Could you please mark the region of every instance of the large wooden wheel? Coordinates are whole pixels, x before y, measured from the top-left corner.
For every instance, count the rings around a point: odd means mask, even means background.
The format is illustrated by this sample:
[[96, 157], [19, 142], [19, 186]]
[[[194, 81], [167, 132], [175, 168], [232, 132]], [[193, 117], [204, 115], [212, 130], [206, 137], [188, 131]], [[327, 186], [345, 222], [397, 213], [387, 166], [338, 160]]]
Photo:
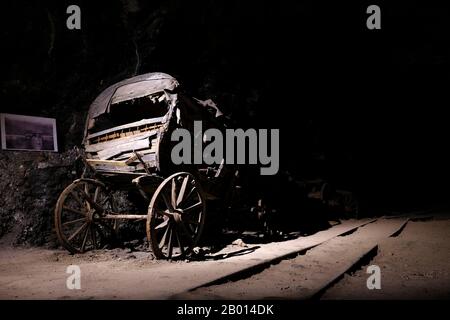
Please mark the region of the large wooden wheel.
[[150, 202], [148, 213], [147, 226], [147, 236], [154, 255], [158, 258], [172, 259], [188, 255], [197, 244], [201, 235], [205, 220], [205, 200], [201, 190], [192, 174], [185, 172], [179, 172], [169, 177], [162, 182], [155, 192]]
[[102, 216], [107, 212], [113, 212], [113, 199], [107, 191], [105, 185], [97, 180], [87, 179], [80, 179], [75, 181], [64, 190], [59, 197], [55, 210], [55, 227], [58, 238], [63, 247], [72, 253], [82, 253], [89, 250], [100, 248], [109, 241], [114, 231], [113, 224], [110, 220], [102, 220]]

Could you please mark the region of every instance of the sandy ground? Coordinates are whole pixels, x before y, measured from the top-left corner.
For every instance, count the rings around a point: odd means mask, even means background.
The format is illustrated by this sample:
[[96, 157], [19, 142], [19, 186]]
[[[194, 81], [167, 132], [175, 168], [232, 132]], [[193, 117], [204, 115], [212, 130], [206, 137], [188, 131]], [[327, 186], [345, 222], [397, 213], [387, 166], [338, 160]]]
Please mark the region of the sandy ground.
[[[348, 220], [312, 235], [301, 237], [295, 233], [289, 240], [267, 243], [258, 243], [259, 237], [253, 238], [256, 242], [247, 245], [241, 241], [233, 241], [217, 252], [197, 256], [197, 260], [171, 262], [153, 259], [152, 253], [127, 249], [99, 250], [77, 255], [70, 255], [64, 250], [48, 250], [41, 248], [26, 249], [6, 247], [0, 248], [0, 298], [13, 299], [165, 299], [238, 271], [244, 268], [259, 264], [278, 255], [294, 252], [300, 249], [316, 245], [340, 234], [354, 229], [363, 224], [370, 223], [371, 219], [364, 220]], [[69, 276], [66, 272], [69, 265], [77, 265], [81, 271], [81, 290], [69, 290], [66, 285], [66, 281]]]
[[370, 263], [381, 267], [381, 290], [367, 290], [365, 283], [368, 276], [366, 265], [354, 273], [345, 275], [344, 278], [327, 291], [321, 298], [326, 299], [450, 299], [450, 220], [436, 220], [438, 221], [410, 222], [399, 236], [386, 239], [380, 243], [378, 254]]
[[[310, 292], [328, 284], [337, 270], [345, 270], [349, 268], [344, 262], [361, 258], [357, 251], [371, 248], [374, 242], [379, 246], [374, 251], [375, 257], [369, 256], [358, 263], [358, 270], [344, 276], [325, 291], [314, 297], [324, 299], [450, 299], [450, 220], [419, 222], [410, 221], [397, 237], [390, 237], [383, 233], [395, 220], [378, 222], [362, 227], [352, 234], [335, 238], [295, 258], [284, 261], [246, 279], [198, 289], [184, 297], [195, 299], [211, 298], [216, 299], [300, 299], [311, 298]], [[366, 272], [369, 265], [378, 265], [381, 270], [381, 289], [368, 290], [366, 283], [369, 276]]]
[[[350, 234], [332, 239], [295, 258], [285, 260], [245, 279], [202, 288], [181, 295], [176, 298], [226, 299], [265, 298], [297, 299], [306, 297], [318, 284], [322, 283], [338, 270], [345, 270], [351, 261], [360, 259], [361, 253], [378, 243], [378, 254], [367, 264], [378, 264], [382, 271], [382, 290], [368, 290], [365, 285], [367, 277], [365, 265], [351, 275], [347, 275], [327, 290], [320, 298], [329, 299], [449, 298], [450, 280], [450, 220], [436, 220], [421, 222], [410, 222], [398, 237], [389, 238], [390, 231], [398, 229], [403, 220], [391, 219], [369, 224]], [[135, 252], [129, 249], [101, 250], [80, 255], [69, 255], [66, 251], [37, 248], [28, 249], [5, 247], [0, 247], [0, 299], [165, 299], [199, 284], [205, 283], [218, 276], [258, 262], [268, 256], [299, 245], [311, 244], [333, 236], [337, 229], [351, 226], [352, 221], [345, 223], [309, 237], [282, 242], [248, 246], [232, 245], [225, 247], [221, 258], [202, 261], [184, 261], [172, 262], [157, 260], [148, 252]], [[67, 276], [66, 267], [73, 264], [78, 265], [82, 271], [81, 290], [68, 290], [66, 284]], [[241, 253], [233, 256], [228, 253]]]

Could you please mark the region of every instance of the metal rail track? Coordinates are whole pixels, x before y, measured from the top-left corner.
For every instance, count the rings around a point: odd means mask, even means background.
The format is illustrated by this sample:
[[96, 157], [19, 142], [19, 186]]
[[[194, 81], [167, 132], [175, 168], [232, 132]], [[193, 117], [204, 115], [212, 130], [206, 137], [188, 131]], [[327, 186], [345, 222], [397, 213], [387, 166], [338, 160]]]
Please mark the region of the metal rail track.
[[[305, 287], [299, 292], [291, 295], [273, 296], [264, 296], [260, 298], [315, 299], [320, 298], [325, 291], [337, 282], [347, 273], [357, 267], [363, 265], [363, 261], [368, 261], [377, 254], [379, 242], [389, 237], [395, 237], [401, 232], [409, 221], [409, 217], [404, 217], [394, 220], [381, 218], [363, 222], [358, 225], [340, 230], [335, 230], [334, 234], [329, 234], [325, 237], [317, 237], [321, 232], [312, 236], [315, 241], [308, 241], [307, 237], [294, 240], [298, 245], [286, 250], [272, 255], [231, 272], [225, 273], [221, 276], [188, 289], [185, 293], [176, 295], [171, 298], [182, 299], [193, 297], [200, 298], [197, 289], [214, 286], [214, 291], [220, 292], [220, 286], [229, 281], [246, 281], [246, 286], [251, 283], [250, 277], [260, 274], [260, 278], [270, 277], [270, 269], [274, 269], [272, 274], [287, 271], [280, 269], [278, 263], [285, 260], [290, 259], [305, 253], [311, 249], [327, 250], [327, 246], [330, 251], [337, 250], [332, 245], [338, 242], [347, 241], [349, 246], [338, 249], [334, 257], [337, 261], [329, 262], [334, 258], [327, 255], [317, 256], [318, 259], [323, 258], [325, 264], [330, 264], [330, 268], [324, 268], [319, 276], [309, 278], [300, 284]], [[365, 228], [355, 235], [355, 231], [363, 227]], [[256, 297], [251, 295], [251, 299]]]
[[[240, 256], [234, 256], [230, 253], [230, 257], [223, 261], [205, 262], [201, 264], [210, 263], [210, 274], [203, 273], [202, 278], [203, 282], [188, 286], [184, 291], [171, 296], [170, 298], [177, 299], [184, 297], [184, 293], [193, 291], [200, 288], [218, 284], [247, 277], [259, 272], [281, 261], [301, 254], [332, 239], [343, 235], [352, 233], [359, 228], [377, 221], [379, 219], [365, 219], [334, 226], [327, 230], [321, 231], [309, 236], [287, 241], [272, 243], [259, 247], [253, 252]], [[200, 269], [201, 265], [192, 265], [186, 268], [185, 272], [195, 272], [196, 268]], [[248, 250], [253, 249], [250, 246]]]

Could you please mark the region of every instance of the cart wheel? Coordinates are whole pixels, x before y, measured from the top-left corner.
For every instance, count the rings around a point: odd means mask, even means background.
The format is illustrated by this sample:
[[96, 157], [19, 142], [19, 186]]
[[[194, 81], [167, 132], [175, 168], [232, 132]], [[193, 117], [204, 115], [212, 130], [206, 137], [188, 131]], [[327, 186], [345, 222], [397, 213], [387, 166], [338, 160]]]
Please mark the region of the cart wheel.
[[112, 221], [101, 220], [102, 211], [113, 211], [112, 198], [106, 190], [105, 185], [97, 180], [87, 179], [77, 179], [63, 191], [58, 199], [55, 210], [55, 227], [59, 241], [66, 249], [72, 253], [82, 253], [89, 250], [100, 248], [109, 241], [114, 232], [114, 226]]
[[184, 172], [180, 172], [172, 175], [163, 181], [156, 190], [150, 202], [147, 223], [147, 235], [149, 242], [154, 254], [157, 258], [162, 258], [171, 259], [188, 255], [197, 244], [201, 235], [205, 220], [205, 200], [201, 190], [192, 174]]

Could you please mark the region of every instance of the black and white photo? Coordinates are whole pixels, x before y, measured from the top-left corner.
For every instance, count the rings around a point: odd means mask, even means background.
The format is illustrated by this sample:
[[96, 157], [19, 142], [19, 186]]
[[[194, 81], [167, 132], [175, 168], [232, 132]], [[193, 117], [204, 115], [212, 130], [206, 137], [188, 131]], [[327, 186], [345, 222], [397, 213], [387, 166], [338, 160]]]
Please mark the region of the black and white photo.
[[0, 114], [1, 124], [2, 149], [7, 150], [46, 151], [58, 151], [57, 143], [56, 124], [56, 120], [51, 118], [38, 117], [9, 114]]

